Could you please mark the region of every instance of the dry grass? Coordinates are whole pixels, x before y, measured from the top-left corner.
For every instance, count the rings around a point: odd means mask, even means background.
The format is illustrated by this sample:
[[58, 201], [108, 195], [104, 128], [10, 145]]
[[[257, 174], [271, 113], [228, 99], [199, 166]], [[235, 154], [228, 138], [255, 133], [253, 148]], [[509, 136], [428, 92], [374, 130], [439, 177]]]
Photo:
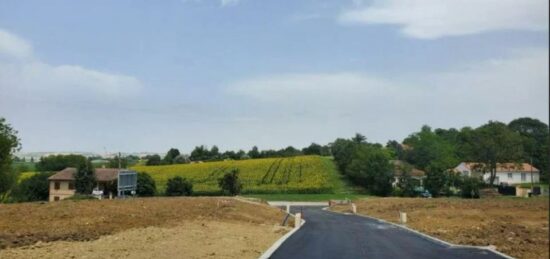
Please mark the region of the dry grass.
[[[549, 216], [549, 198], [534, 198], [530, 199], [514, 198], [503, 198], [473, 200], [440, 198], [436, 199], [402, 198], [377, 198], [361, 200], [357, 202], [358, 213], [395, 222], [399, 220], [398, 211], [407, 212], [408, 220], [408, 226], [420, 231], [457, 244], [476, 245], [482, 246], [493, 245], [500, 251], [518, 258], [548, 258], [549, 254], [548, 226]], [[334, 209], [338, 210], [348, 210], [348, 207], [342, 206]]]

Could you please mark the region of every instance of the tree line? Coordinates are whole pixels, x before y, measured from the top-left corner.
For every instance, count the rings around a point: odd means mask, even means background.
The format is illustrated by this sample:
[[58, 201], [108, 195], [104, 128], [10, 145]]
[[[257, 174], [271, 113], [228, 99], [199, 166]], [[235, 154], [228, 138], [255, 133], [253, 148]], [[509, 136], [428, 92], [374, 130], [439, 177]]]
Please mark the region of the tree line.
[[[312, 144], [300, 150], [291, 146], [277, 150], [260, 150], [255, 146], [247, 152], [241, 150], [220, 152], [217, 146], [196, 146], [188, 156], [172, 147], [163, 158], [157, 155], [140, 158], [134, 156], [116, 157], [108, 160], [108, 167], [126, 167], [136, 163], [141, 159], [146, 159], [148, 165], [172, 164], [231, 159], [235, 160], [306, 155], [333, 156], [339, 171], [355, 183], [364, 187], [374, 194], [381, 195], [389, 195], [397, 191], [392, 186], [394, 166], [388, 162], [392, 160], [402, 160], [417, 168], [425, 171], [427, 175], [425, 186], [434, 195], [449, 194], [455, 189], [469, 190], [470, 194], [476, 194], [478, 183], [473, 179], [463, 179], [448, 171], [463, 161], [478, 162], [480, 171], [489, 175], [490, 185], [495, 180], [497, 165], [501, 163], [517, 163], [526, 162], [532, 164], [541, 171], [541, 182], [548, 182], [549, 148], [550, 137], [548, 125], [536, 119], [524, 117], [516, 119], [507, 124], [496, 121], [490, 121], [476, 128], [469, 127], [444, 129], [424, 126], [417, 132], [411, 134], [401, 141], [391, 140], [384, 145], [368, 142], [365, 136], [358, 134], [349, 139], [339, 138], [326, 145]], [[17, 132], [4, 119], [0, 117], [0, 201], [4, 201], [14, 189], [18, 176], [18, 171], [13, 169], [14, 155], [21, 147]], [[59, 171], [69, 166], [79, 168], [79, 172], [85, 172], [87, 168], [94, 168], [89, 159], [76, 155], [43, 156], [36, 165], [36, 170], [43, 172]], [[400, 193], [410, 193], [415, 186], [414, 181], [410, 181], [409, 169], [404, 171], [403, 179], [397, 187]], [[88, 188], [92, 185], [77, 185], [77, 188]], [[77, 177], [89, 178], [89, 172]]]
[[277, 150], [270, 149], [268, 150], [259, 150], [257, 146], [253, 146], [252, 149], [247, 152], [243, 150], [234, 151], [230, 150], [221, 153], [219, 149], [215, 144], [210, 149], [204, 145], [196, 146], [189, 155], [181, 154], [178, 148], [170, 148], [163, 158], [159, 155], [150, 155], [143, 157], [146, 161], [146, 165], [156, 165], [183, 164], [193, 162], [205, 162], [226, 160], [230, 159], [235, 160], [265, 158], [288, 157], [303, 155], [318, 155], [327, 156], [331, 155], [329, 146], [313, 143], [307, 147], [302, 148], [301, 150], [291, 146]]

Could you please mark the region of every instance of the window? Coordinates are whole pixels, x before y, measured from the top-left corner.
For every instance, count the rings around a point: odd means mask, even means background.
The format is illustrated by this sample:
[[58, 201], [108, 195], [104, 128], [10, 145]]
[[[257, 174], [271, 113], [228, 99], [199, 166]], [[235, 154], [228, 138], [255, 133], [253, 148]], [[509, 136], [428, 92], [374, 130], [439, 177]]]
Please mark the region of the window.
[[74, 182], [69, 182], [68, 188], [70, 189], [68, 190], [73, 190], [74, 188]]
[[513, 174], [511, 173], [506, 174], [508, 175], [508, 179], [512, 179], [513, 178]]
[[521, 181], [526, 181], [526, 173], [521, 173]]
[[54, 196], [54, 201], [59, 201], [60, 199], [60, 197], [58, 196]]
[[59, 190], [60, 188], [60, 182], [56, 182], [58, 181], [54, 182], [54, 188], [55, 190]]

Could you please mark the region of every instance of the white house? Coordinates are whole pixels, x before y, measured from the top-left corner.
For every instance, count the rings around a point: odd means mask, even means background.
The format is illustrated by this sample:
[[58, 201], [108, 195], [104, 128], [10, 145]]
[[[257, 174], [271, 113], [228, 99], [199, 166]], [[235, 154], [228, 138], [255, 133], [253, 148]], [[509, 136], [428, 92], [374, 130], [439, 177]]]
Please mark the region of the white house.
[[[538, 169], [527, 163], [501, 163], [497, 165], [496, 172], [496, 176], [494, 184], [505, 184], [512, 185], [524, 183], [539, 183], [540, 176], [540, 172]], [[454, 171], [461, 174], [465, 176], [480, 176], [482, 171], [482, 164], [474, 162], [461, 162], [458, 166], [454, 168]], [[485, 182], [489, 182], [490, 175], [489, 171], [482, 176]]]

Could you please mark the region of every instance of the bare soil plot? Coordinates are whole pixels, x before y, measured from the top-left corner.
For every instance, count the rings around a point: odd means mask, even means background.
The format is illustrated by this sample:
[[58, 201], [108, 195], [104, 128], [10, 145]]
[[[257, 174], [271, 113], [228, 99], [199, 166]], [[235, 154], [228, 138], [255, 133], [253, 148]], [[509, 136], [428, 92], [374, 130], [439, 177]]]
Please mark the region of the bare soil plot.
[[154, 227], [140, 228], [123, 231], [112, 235], [103, 236], [96, 240], [84, 242], [58, 241], [46, 243], [38, 243], [34, 245], [0, 250], [0, 258], [49, 258], [53, 259], [62, 258], [203, 258], [256, 258], [286, 231], [284, 228], [261, 224], [247, 224], [231, 222], [213, 221], [185, 221], [179, 225], [171, 228]]
[[[149, 198], [124, 200], [84, 201], [66, 201], [42, 204], [38, 203], [0, 205], [0, 243], [4, 249], [0, 251], [0, 257], [19, 257], [23, 258], [51, 256], [53, 258], [89, 255], [94, 258], [100, 251], [106, 257], [150, 257], [154, 255], [158, 258], [185, 255], [196, 258], [218, 254], [223, 257], [232, 258], [253, 258], [258, 256], [288, 230], [277, 226], [284, 217], [284, 213], [267, 205], [261, 205], [243, 202], [230, 198], [198, 198]], [[66, 241], [88, 241], [95, 240], [91, 242], [63, 242]], [[57, 254], [58, 249], [62, 254]]]
[[[406, 212], [408, 217], [407, 225], [412, 228], [453, 243], [459, 244], [485, 246], [490, 245], [496, 246], [497, 250], [518, 258], [548, 258], [549, 254], [548, 226], [549, 216], [549, 201], [547, 197], [530, 199], [514, 198], [498, 198], [474, 200], [437, 198], [433, 199], [407, 198], [375, 198], [356, 201], [358, 213], [375, 217], [397, 223], [399, 219], [399, 211]], [[342, 205], [333, 209], [339, 211], [349, 211], [349, 206]]]

